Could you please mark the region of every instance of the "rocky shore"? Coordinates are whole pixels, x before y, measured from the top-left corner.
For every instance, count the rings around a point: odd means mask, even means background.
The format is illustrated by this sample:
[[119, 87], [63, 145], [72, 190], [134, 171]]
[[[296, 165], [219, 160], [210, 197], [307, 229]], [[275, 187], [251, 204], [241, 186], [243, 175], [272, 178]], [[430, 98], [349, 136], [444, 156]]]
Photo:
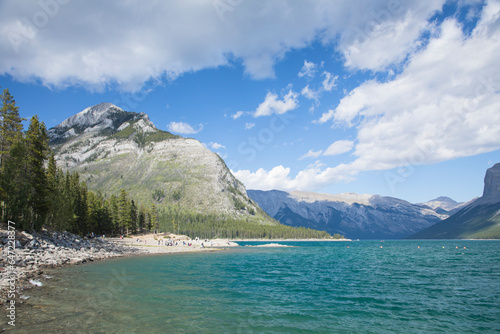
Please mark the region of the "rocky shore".
[[[179, 246], [159, 246], [156, 241], [164, 238], [152, 235], [140, 236], [140, 243], [135, 242], [139, 239], [131, 238], [118, 239], [98, 238], [84, 238], [71, 233], [44, 230], [36, 233], [16, 232], [0, 228], [0, 245], [1, 249], [0, 266], [0, 304], [5, 304], [13, 297], [12, 292], [15, 291], [15, 297], [18, 303], [22, 303], [23, 290], [43, 285], [43, 281], [50, 278], [43, 272], [47, 268], [52, 268], [67, 265], [75, 265], [115, 257], [144, 254], [156, 254], [197, 251], [205, 251], [210, 249], [202, 246], [200, 242], [190, 242], [189, 244], [179, 243]], [[234, 243], [226, 243], [225, 246], [238, 246]]]

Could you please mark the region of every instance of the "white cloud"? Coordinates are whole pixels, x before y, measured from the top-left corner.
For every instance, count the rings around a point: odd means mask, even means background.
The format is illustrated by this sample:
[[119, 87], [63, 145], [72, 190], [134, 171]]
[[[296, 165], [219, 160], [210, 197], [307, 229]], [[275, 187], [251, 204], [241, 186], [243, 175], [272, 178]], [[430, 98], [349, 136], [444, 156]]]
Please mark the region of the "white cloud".
[[298, 94], [290, 90], [283, 98], [283, 100], [279, 100], [279, 98], [277, 94], [269, 92], [266, 96], [265, 100], [259, 105], [255, 112], [253, 112], [253, 117], [270, 116], [268, 115], [277, 114], [279, 115], [295, 109], [299, 106], [298, 101]]
[[351, 151], [354, 145], [354, 141], [344, 140], [340, 140], [331, 144], [326, 150], [323, 154], [323, 155], [328, 156], [333, 156], [345, 153]]
[[247, 189], [252, 189], [269, 190], [273, 189], [286, 190], [318, 190], [328, 184], [342, 182], [350, 182], [357, 173], [357, 170], [353, 170], [348, 166], [343, 164], [339, 165], [334, 168], [325, 168], [324, 165], [317, 161], [298, 173], [295, 177], [290, 177], [290, 168], [281, 166], [277, 166], [268, 171], [261, 168], [254, 172], [247, 170], [240, 170], [233, 173], [238, 179], [244, 183]]
[[[452, 19], [446, 20], [440, 27], [439, 34], [432, 36], [427, 45], [411, 54], [403, 71], [387, 82], [369, 81], [356, 88], [341, 100], [337, 107], [326, 112], [317, 122], [324, 123], [331, 120], [336, 128], [346, 126], [357, 130], [356, 144], [352, 154], [355, 158], [352, 162], [330, 167], [318, 162], [291, 176], [291, 168], [277, 166], [268, 171], [260, 169], [255, 172], [244, 170], [235, 173], [247, 187], [256, 189], [317, 190], [329, 184], [341, 182], [348, 182], [361, 172], [375, 170], [387, 170], [410, 165], [429, 164], [489, 152], [500, 149], [500, 68], [497, 63], [500, 58], [500, 2], [490, 2], [484, 7], [480, 21], [469, 36], [465, 36], [456, 21]], [[334, 143], [332, 152], [340, 152], [343, 145]], [[344, 150], [354, 144], [346, 140]]]
[[245, 113], [246, 112], [240, 111], [236, 112], [235, 114], [231, 115], [232, 118], [236, 120], [237, 119], [244, 115]]
[[323, 74], [325, 77], [325, 78], [322, 83], [324, 91], [331, 91], [335, 86], [336, 88], [336, 81], [338, 78], [338, 76], [333, 76], [330, 72], [324, 71]]
[[313, 100], [318, 100], [320, 95], [320, 93], [319, 91], [315, 91], [309, 88], [309, 85], [307, 85], [302, 89], [301, 94], [302, 95], [308, 99]]
[[208, 146], [213, 149], [215, 150], [224, 149], [225, 149], [225, 146], [221, 144], [215, 142], [212, 142], [208, 143]]
[[312, 62], [308, 62], [307, 60], [304, 60], [304, 64], [299, 73], [298, 72], [298, 77], [306, 77], [310, 79], [314, 78], [315, 75], [317, 71], [317, 66], [316, 64]]
[[182, 122], [172, 122], [167, 125], [167, 130], [170, 132], [181, 134], [195, 134], [203, 130], [203, 125], [199, 123], [199, 128], [196, 130], [190, 125], [186, 123]]
[[315, 158], [319, 157], [322, 153], [324, 151], [320, 150], [318, 151], [310, 150], [308, 152], [299, 158], [299, 160], [302, 160], [308, 158]]
[[431, 1], [423, 1], [408, 12], [404, 7], [409, 4], [403, 4], [399, 2], [387, 2], [385, 8], [368, 11], [364, 21], [356, 26], [350, 32], [342, 34], [339, 49], [344, 54], [346, 66], [355, 69], [367, 69], [377, 71], [381, 71], [394, 64], [401, 61], [419, 45], [416, 43], [423, 31], [430, 29], [432, 25], [426, 20], [442, 7], [445, 1], [429, 0]]
[[[241, 61], [247, 74], [257, 79], [274, 77], [274, 65], [291, 50], [299, 50], [319, 39], [326, 44], [340, 37], [339, 50], [344, 54], [348, 67], [379, 69], [407, 53], [410, 45], [426, 27], [426, 19], [442, 5], [442, 1], [430, 0], [388, 1], [370, 1], [361, 6], [348, 0], [334, 2], [310, 0], [299, 1], [291, 0], [260, 2], [250, 1], [230, 2], [228, 10], [216, 7], [218, 2], [193, 0], [147, 2], [132, 0], [118, 2], [80, 1], [0, 1], [0, 74], [7, 74], [20, 81], [35, 81], [51, 87], [64, 88], [75, 85], [91, 90], [114, 88], [127, 91], [138, 91], [151, 78], [163, 80], [176, 78], [183, 73], [229, 65], [235, 60]], [[41, 5], [51, 3], [53, 7]]]
[[356, 88], [340, 101], [339, 105], [321, 116], [319, 123], [333, 121], [336, 126], [356, 127], [358, 134], [354, 155], [358, 158], [348, 165], [359, 171], [389, 169], [402, 166], [434, 163], [488, 152], [500, 149], [500, 68], [497, 63], [500, 58], [500, 5], [491, 3], [484, 8], [482, 19], [469, 37], [465, 36], [456, 21], [452, 19], [447, 20], [441, 25], [439, 34], [432, 38], [425, 48], [413, 54], [403, 72], [388, 82], [369, 81]]
[[251, 129], [257, 124], [249, 122], [248, 122], [246, 123], [245, 124], [245, 129], [247, 130]]

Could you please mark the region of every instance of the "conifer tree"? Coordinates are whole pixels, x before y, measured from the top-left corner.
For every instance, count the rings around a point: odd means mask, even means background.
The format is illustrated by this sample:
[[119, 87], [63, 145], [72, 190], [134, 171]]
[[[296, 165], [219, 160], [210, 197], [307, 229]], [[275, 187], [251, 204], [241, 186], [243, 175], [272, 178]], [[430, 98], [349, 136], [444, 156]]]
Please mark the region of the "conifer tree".
[[128, 236], [129, 230], [131, 227], [131, 222], [130, 205], [128, 201], [128, 197], [126, 191], [123, 189], [121, 189], [119, 198], [118, 199], [118, 224], [120, 229], [120, 233], [123, 234], [124, 229], [125, 230]]
[[10, 151], [9, 157], [5, 159], [4, 167], [2, 172], [1, 183], [1, 187], [5, 190], [3, 214], [3, 218], [18, 222], [21, 229], [25, 229], [30, 227], [28, 224], [31, 217], [29, 207], [29, 199], [31, 191], [31, 187], [28, 177], [28, 169], [26, 156], [27, 152], [25, 143], [19, 140]]
[[19, 112], [19, 107], [17, 107], [14, 99], [7, 88], [5, 89], [0, 97], [2, 104], [0, 111], [0, 170], [4, 164], [4, 159], [9, 153], [15, 142], [20, 140], [21, 135], [23, 128], [22, 121], [26, 119], [20, 117]]
[[48, 138], [45, 126], [43, 122], [40, 123], [36, 115], [32, 117], [26, 136], [27, 160], [27, 175], [31, 188], [28, 199], [32, 210], [31, 219], [31, 228], [37, 230], [42, 227], [49, 209], [47, 178], [44, 166], [49, 149], [48, 144]]
[[130, 203], [130, 212], [131, 228], [131, 232], [134, 233], [137, 231], [138, 223], [138, 216], [137, 207], [134, 200], [132, 199]]

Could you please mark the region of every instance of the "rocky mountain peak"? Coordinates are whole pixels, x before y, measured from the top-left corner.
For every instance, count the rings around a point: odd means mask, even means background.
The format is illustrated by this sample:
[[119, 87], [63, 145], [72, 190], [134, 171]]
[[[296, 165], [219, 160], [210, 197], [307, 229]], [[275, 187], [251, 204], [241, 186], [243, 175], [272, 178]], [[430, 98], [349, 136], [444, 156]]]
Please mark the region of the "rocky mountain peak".
[[101, 103], [96, 105], [89, 107], [78, 113], [68, 118], [58, 125], [48, 130], [48, 134], [50, 138], [51, 144], [59, 144], [79, 135], [83, 133], [100, 132], [107, 130], [113, 132], [129, 125], [128, 121], [136, 121], [142, 119], [144, 121], [141, 127], [147, 127], [154, 130], [156, 129], [146, 114], [142, 113], [131, 112], [125, 111], [111, 103]]
[[449, 211], [454, 209], [460, 206], [463, 203], [459, 203], [452, 199], [448, 197], [444, 196], [439, 196], [441, 197], [436, 198], [425, 203], [420, 203], [420, 205], [425, 205], [435, 210], [436, 209], [440, 208]]
[[481, 199], [481, 203], [487, 203], [491, 204], [500, 202], [500, 163], [496, 163], [495, 165], [487, 170], [484, 180], [484, 186], [483, 195]]
[[113, 117], [113, 114], [125, 112], [120, 108], [110, 103], [101, 103], [96, 105], [89, 107], [65, 120], [58, 126], [62, 127], [85, 126], [91, 126], [104, 121]]

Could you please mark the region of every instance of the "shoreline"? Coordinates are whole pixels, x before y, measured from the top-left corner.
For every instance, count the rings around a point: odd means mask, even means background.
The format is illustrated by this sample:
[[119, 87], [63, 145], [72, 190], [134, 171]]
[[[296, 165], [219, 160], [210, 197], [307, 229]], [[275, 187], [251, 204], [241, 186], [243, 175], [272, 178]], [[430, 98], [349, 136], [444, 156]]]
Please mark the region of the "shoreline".
[[197, 252], [213, 252], [239, 245], [229, 240], [220, 239], [214, 240], [209, 244], [199, 240], [190, 240], [186, 237], [180, 243], [177, 239], [177, 245], [166, 246], [167, 237], [160, 234], [144, 234], [129, 238], [83, 238], [72, 233], [43, 230], [37, 233], [17, 232], [13, 233], [3, 228], [0, 231], [0, 251], [2, 255], [0, 259], [0, 305], [7, 307], [8, 305], [15, 304], [20, 307], [24, 302], [23, 296], [26, 291], [44, 285], [45, 281], [52, 277], [45, 275], [46, 270], [72, 265], [77, 265], [114, 258], [145, 255], [175, 254]]
[[345, 238], [341, 239], [229, 239], [235, 243], [240, 242], [336, 242], [353, 241], [352, 239], [348, 239]]
[[[9, 231], [2, 228], [0, 232], [0, 242], [2, 257], [0, 261], [0, 305], [7, 305], [13, 300], [18, 304], [23, 304], [23, 292], [44, 285], [44, 281], [51, 278], [44, 274], [44, 270], [73, 265], [77, 265], [114, 258], [144, 255], [177, 254], [196, 252], [212, 252], [240, 246], [237, 242], [311, 242], [326, 241], [330, 242], [353, 241], [349, 239], [232, 239], [192, 240], [188, 237], [162, 233], [158, 234], [148, 233], [121, 238], [83, 238], [77, 235], [65, 232], [43, 230], [37, 233], [16, 232], [13, 241], [15, 248], [9, 247], [8, 241]], [[167, 247], [167, 243], [172, 245]]]

